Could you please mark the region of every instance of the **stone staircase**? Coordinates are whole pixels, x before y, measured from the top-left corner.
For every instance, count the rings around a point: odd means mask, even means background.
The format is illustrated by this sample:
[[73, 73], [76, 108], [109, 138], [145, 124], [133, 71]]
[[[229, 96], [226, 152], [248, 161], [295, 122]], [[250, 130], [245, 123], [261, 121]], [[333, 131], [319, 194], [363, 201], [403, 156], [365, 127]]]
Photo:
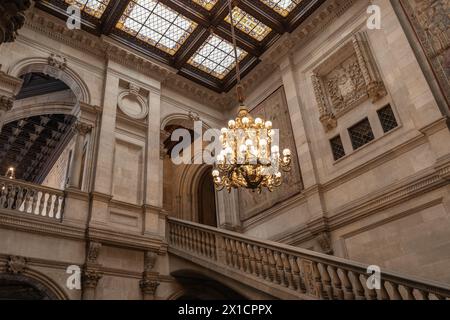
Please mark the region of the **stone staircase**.
[[316, 299], [339, 300], [450, 300], [450, 287], [445, 285], [392, 272], [381, 270], [380, 289], [368, 289], [367, 281], [371, 275], [366, 272], [368, 266], [352, 261], [274, 242], [255, 239], [241, 234], [184, 221], [168, 217], [167, 234], [167, 240], [169, 244], [169, 253], [190, 261], [210, 270], [281, 299], [302, 299], [307, 300]]

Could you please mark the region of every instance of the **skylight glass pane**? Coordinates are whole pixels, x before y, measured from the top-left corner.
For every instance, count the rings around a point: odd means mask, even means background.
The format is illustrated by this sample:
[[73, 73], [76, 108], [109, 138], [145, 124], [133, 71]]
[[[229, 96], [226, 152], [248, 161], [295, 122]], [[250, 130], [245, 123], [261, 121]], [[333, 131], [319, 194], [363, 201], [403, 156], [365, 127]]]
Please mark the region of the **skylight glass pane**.
[[65, 0], [66, 4], [73, 5], [79, 7], [82, 11], [96, 18], [101, 18], [101, 17], [106, 9], [107, 5], [109, 4], [110, 0]]
[[[188, 63], [217, 78], [222, 79], [235, 67], [235, 62], [233, 45], [219, 36], [212, 34], [193, 56], [189, 59]], [[238, 47], [238, 60], [240, 63], [247, 55], [248, 53]]]
[[[272, 29], [260, 21], [244, 11], [238, 7], [234, 7], [232, 12], [234, 25], [239, 29], [253, 38], [259, 41], [261, 41], [270, 33]], [[225, 21], [231, 24], [230, 14], [228, 14]]]
[[265, 4], [284, 17], [288, 16], [291, 11], [299, 4], [304, 0], [259, 0], [261, 1]]
[[193, 2], [198, 4], [199, 5], [203, 7], [208, 11], [212, 9], [218, 1], [219, 0], [192, 0]]
[[149, 44], [154, 46], [163, 51], [173, 55], [177, 52], [189, 36], [196, 28], [197, 24], [184, 16], [164, 5], [157, 0], [131, 0], [115, 27]]

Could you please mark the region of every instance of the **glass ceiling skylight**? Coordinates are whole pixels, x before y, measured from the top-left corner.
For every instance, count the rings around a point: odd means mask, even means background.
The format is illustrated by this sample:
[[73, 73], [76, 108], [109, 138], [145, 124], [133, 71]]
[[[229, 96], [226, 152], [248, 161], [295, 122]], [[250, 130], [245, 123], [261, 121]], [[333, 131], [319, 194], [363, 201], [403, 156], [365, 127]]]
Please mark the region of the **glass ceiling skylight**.
[[[207, 40], [189, 60], [188, 63], [217, 78], [222, 79], [235, 67], [235, 61], [233, 45], [217, 35], [211, 34]], [[247, 55], [248, 53], [238, 47], [238, 62], [242, 61]]]
[[219, 0], [192, 0], [193, 2], [198, 4], [203, 7], [207, 10], [210, 11], [215, 5], [218, 1]]
[[288, 16], [291, 11], [299, 4], [304, 0], [259, 0], [261, 1], [279, 14], [284, 17]]
[[173, 10], [156, 0], [131, 0], [116, 26], [117, 28], [149, 44], [154, 46], [163, 51], [173, 55], [177, 52], [189, 36], [196, 28], [197, 24], [179, 13]]
[[96, 18], [101, 18], [110, 0], [64, 0], [67, 4], [76, 6], [86, 13]]
[[[272, 29], [238, 7], [234, 7], [232, 12], [234, 25], [239, 29], [253, 38], [259, 41], [261, 41], [270, 33]], [[228, 14], [225, 21], [231, 24], [230, 14]]]

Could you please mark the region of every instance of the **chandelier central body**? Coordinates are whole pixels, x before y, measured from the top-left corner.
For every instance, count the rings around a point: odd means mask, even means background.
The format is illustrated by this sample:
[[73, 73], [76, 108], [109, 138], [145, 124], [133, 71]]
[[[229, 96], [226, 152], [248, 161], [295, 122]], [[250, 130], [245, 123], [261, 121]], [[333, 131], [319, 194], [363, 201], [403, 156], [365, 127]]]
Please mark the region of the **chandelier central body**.
[[265, 121], [260, 118], [253, 118], [245, 107], [241, 106], [236, 119], [229, 121], [228, 128], [223, 128], [221, 131], [220, 141], [222, 145], [222, 149], [216, 160], [216, 167], [213, 171], [213, 176], [215, 185], [218, 190], [227, 189], [230, 193], [233, 188], [244, 188], [259, 192], [259, 194], [264, 187], [271, 191], [282, 184], [282, 175], [280, 170], [286, 171], [290, 171], [291, 159], [291, 151], [285, 148], [281, 155], [277, 143], [278, 137], [277, 131], [272, 128], [272, 121]]

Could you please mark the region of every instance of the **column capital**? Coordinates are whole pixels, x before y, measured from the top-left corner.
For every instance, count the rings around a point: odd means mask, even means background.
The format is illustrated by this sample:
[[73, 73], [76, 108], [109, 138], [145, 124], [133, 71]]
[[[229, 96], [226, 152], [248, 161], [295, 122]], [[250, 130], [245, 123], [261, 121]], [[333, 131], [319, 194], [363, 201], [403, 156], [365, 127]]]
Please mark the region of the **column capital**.
[[0, 96], [0, 111], [8, 112], [8, 111], [12, 109], [13, 105], [14, 98], [5, 96]]
[[92, 130], [93, 126], [89, 124], [85, 123], [81, 121], [77, 120], [72, 126], [73, 130], [77, 133], [82, 136], [84, 136]]
[[142, 291], [143, 294], [146, 295], [153, 297], [154, 297], [155, 294], [157, 289], [160, 284], [159, 282], [154, 279], [144, 279], [140, 281], [140, 287]]
[[95, 268], [87, 268], [89, 269], [85, 269], [82, 276], [83, 288], [88, 289], [94, 289], [97, 287], [98, 281], [102, 278], [103, 274], [101, 273], [99, 269]]

